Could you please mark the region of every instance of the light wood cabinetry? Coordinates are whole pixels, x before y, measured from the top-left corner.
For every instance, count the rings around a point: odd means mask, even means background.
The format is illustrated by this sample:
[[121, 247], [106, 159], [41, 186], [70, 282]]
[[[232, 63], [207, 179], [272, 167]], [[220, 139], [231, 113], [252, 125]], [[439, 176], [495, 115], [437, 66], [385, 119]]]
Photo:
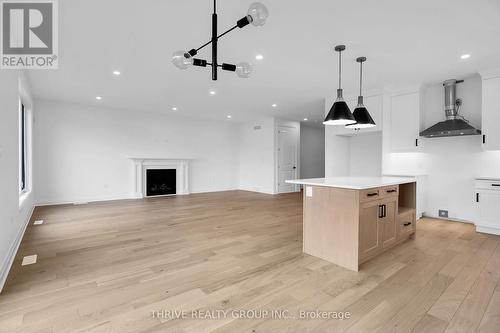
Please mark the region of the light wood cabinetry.
[[381, 220], [380, 219], [382, 234], [382, 248], [387, 248], [393, 245], [397, 240], [396, 216], [397, 204], [397, 200], [393, 200], [383, 204], [383, 216]]
[[383, 225], [381, 222], [381, 205], [376, 201], [362, 204], [360, 208], [359, 249], [359, 258], [367, 258], [377, 253], [380, 249], [382, 245], [383, 229]]
[[359, 256], [361, 260], [370, 258], [385, 249], [390, 247], [398, 241], [398, 231], [396, 215], [397, 209], [397, 198], [390, 198], [383, 200], [378, 200], [362, 204], [360, 207], [359, 235]]
[[360, 190], [315, 186], [306, 185], [304, 193], [304, 252], [332, 262], [344, 267], [357, 271], [360, 264], [413, 236], [416, 232], [416, 182], [405, 184]]
[[398, 217], [397, 230], [398, 235], [397, 235], [399, 239], [404, 239], [413, 234], [416, 230], [416, 223], [415, 212], [411, 210], [410, 210], [402, 212]]

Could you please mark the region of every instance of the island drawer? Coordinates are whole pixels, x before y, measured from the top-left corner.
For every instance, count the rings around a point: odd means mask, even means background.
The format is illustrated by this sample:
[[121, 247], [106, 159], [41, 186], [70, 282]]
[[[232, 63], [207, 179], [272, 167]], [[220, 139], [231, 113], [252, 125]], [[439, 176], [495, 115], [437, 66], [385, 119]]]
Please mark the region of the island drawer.
[[381, 197], [387, 198], [388, 197], [397, 197], [399, 192], [399, 186], [397, 185], [393, 185], [395, 186], [390, 186], [384, 187], [380, 189], [381, 194], [380, 192]]
[[372, 189], [368, 189], [360, 191], [360, 202], [366, 202], [379, 199], [382, 197], [381, 194], [381, 188], [374, 188]]
[[416, 231], [416, 225], [415, 212], [416, 211], [412, 210], [398, 216], [398, 222], [399, 228], [398, 235], [400, 239], [413, 233]]

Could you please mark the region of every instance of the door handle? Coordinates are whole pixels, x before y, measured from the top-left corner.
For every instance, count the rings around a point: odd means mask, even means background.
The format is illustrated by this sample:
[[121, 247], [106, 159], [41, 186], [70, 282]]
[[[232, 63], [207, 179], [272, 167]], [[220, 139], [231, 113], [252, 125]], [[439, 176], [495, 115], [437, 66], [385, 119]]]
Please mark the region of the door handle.
[[410, 225], [413, 223], [410, 222], [405, 223], [403, 224], [405, 227]]
[[383, 217], [386, 217], [386, 206], [384, 203], [383, 208]]
[[378, 193], [374, 192], [376, 193], [368, 193], [367, 196], [370, 197], [378, 195]]
[[293, 169], [297, 169], [295, 165], [293, 168]]
[[382, 218], [386, 217], [386, 205], [379, 205], [379, 216], [377, 217]]
[[387, 190], [387, 193], [393, 193], [398, 191], [394, 189], [393, 189], [389, 190]]

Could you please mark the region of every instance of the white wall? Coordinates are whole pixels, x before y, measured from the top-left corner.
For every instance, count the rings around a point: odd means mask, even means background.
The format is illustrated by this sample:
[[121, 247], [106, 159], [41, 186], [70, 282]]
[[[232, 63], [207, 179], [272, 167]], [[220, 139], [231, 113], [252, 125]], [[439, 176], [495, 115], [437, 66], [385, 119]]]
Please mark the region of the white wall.
[[36, 136], [36, 171], [37, 201], [42, 204], [49, 203], [74, 202], [117, 199], [131, 197], [133, 193], [133, 164], [126, 156], [144, 156], [193, 159], [190, 165], [190, 192], [220, 191], [238, 188], [238, 126], [229, 122], [201, 121], [156, 113], [145, 113], [114, 109], [109, 109], [46, 101], [37, 101]]
[[253, 191], [272, 194], [275, 193], [275, 131], [276, 120], [273, 118], [265, 118], [257, 121], [245, 123], [239, 126], [239, 188], [243, 190]]
[[325, 130], [323, 126], [319, 127], [310, 126], [301, 122], [300, 133], [300, 178], [304, 179], [311, 178], [321, 178], [325, 176]]
[[[335, 126], [325, 126], [325, 178], [334, 177], [338, 177], [349, 176], [350, 172], [350, 141], [348, 137], [338, 135]], [[332, 104], [335, 100], [335, 96], [327, 96], [325, 99], [325, 117], [327, 116], [331, 108]]]
[[[380, 176], [382, 173], [382, 157], [383, 153], [382, 132], [366, 132], [361, 129], [361, 132], [352, 136], [346, 136], [336, 135], [336, 130], [335, 126], [325, 126], [325, 177], [364, 176]], [[332, 96], [325, 98], [325, 116], [329, 111], [334, 100]], [[382, 122], [386, 123], [385, 118]]]
[[355, 176], [363, 176], [367, 177], [374, 176], [380, 176], [382, 173], [382, 135], [380, 132], [374, 133], [365, 133], [350, 137], [335, 135], [334, 130], [328, 125], [325, 130], [325, 177], [332, 177]]
[[357, 176], [374, 177], [381, 176], [382, 172], [382, 132], [376, 132], [374, 133], [364, 133], [354, 136], [349, 139], [350, 155], [350, 159], [349, 176]]
[[[28, 85], [23, 75], [15, 71], [4, 70], [0, 76], [0, 291], [3, 286], [11, 264], [33, 208], [33, 184], [28, 184], [31, 189], [31, 193], [27, 195], [21, 205], [19, 193], [19, 98], [22, 97], [30, 119], [33, 112], [33, 105]], [[28, 137], [30, 143], [32, 138]]]

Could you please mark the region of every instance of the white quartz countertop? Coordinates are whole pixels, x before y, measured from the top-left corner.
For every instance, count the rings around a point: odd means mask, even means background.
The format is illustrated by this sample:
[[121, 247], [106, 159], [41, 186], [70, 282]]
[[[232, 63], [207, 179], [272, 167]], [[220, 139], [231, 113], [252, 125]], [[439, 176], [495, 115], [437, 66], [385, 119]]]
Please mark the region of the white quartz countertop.
[[415, 177], [389, 177], [385, 176], [383, 177], [343, 177], [321, 178], [304, 179], [290, 180], [286, 180], [286, 183], [316, 186], [320, 186], [341, 188], [361, 190], [372, 188], [416, 182]]

